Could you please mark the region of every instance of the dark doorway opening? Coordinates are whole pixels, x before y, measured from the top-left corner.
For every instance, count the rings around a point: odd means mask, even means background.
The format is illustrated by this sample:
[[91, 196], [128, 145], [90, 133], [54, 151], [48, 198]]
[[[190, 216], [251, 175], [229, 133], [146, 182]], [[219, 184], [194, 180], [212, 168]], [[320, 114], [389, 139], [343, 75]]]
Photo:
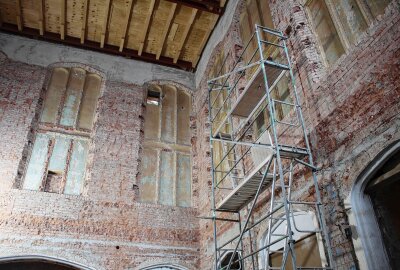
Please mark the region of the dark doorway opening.
[[80, 269], [54, 262], [31, 261], [11, 261], [9, 262], [4, 262], [0, 263], [0, 270], [78, 270]]
[[377, 221], [379, 225], [380, 231], [392, 269], [400, 269], [400, 249], [399, 245], [400, 241], [400, 213], [399, 209], [400, 203], [400, 152], [398, 152], [389, 159], [376, 173], [366, 188], [365, 192], [368, 194], [371, 200]]

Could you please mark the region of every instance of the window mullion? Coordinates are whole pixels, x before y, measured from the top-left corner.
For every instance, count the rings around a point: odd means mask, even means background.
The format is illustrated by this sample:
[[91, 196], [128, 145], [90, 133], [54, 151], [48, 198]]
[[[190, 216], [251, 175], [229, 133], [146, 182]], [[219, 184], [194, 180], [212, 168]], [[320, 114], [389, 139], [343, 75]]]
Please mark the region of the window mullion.
[[348, 51], [350, 46], [350, 42], [347, 37], [341, 21], [335, 9], [334, 4], [332, 1], [333, 0], [325, 0], [326, 5], [330, 14], [334, 25], [338, 34], [340, 40], [346, 52]]
[[42, 183], [40, 187], [39, 186], [39, 191], [45, 191], [47, 182], [48, 170], [49, 165], [50, 161], [53, 151], [55, 143], [55, 138], [49, 138], [47, 154], [46, 160], [43, 172], [42, 179]]
[[68, 149], [67, 155], [66, 162], [64, 170], [64, 173], [62, 181], [62, 185], [60, 189], [62, 194], [63, 193], [64, 193], [65, 188], [67, 180], [68, 180], [68, 175], [70, 164], [73, 148], [74, 144], [74, 140], [72, 138], [70, 144], [70, 145]]
[[68, 89], [70, 84], [71, 76], [71, 69], [68, 69], [68, 78], [66, 86], [61, 90], [63, 93], [61, 97], [60, 104], [59, 108], [58, 109], [56, 121], [56, 126], [60, 126], [60, 122], [62, 117], [62, 114], [64, 107], [67, 95]]

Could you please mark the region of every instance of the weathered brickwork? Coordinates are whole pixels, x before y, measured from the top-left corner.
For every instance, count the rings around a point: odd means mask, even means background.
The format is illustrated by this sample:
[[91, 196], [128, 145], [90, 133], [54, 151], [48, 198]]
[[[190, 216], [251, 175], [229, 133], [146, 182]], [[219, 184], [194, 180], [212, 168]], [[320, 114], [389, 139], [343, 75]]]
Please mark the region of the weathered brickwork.
[[[115, 75], [116, 71], [103, 73], [95, 68], [104, 79], [90, 153], [88, 175], [82, 196], [75, 196], [24, 190], [20, 189], [23, 171], [33, 139], [35, 124], [40, 112], [44, 91], [52, 66], [79, 66], [89, 68], [78, 63], [54, 63], [47, 68], [11, 60], [0, 52], [0, 257], [20, 255], [44, 255], [76, 262], [94, 269], [138, 269], [157, 264], [173, 264], [192, 269], [210, 269], [213, 263], [213, 237], [211, 220], [196, 218], [210, 215], [211, 203], [211, 156], [209, 140], [210, 127], [207, 99], [207, 82], [209, 71], [221, 50], [228, 57], [226, 65], [231, 68], [244, 46], [239, 33], [239, 16], [244, 7], [244, 0], [240, 0], [236, 6], [231, 24], [224, 27], [230, 29], [213, 51], [206, 69], [194, 94], [191, 120], [192, 140], [192, 208], [173, 207], [140, 203], [137, 198], [140, 187], [140, 165], [143, 135], [145, 85], [132, 84]], [[318, 176], [337, 269], [358, 269], [352, 240], [346, 237], [344, 229], [348, 222], [344, 203], [361, 172], [387, 146], [400, 139], [400, 27], [400, 2], [394, 0], [361, 36], [355, 45], [332, 66], [327, 68], [324, 64], [302, 0], [286, 1], [269, 0], [275, 27], [283, 31], [289, 38], [287, 43], [315, 162], [320, 169]], [[310, 184], [301, 179], [296, 184], [295, 198], [312, 199], [315, 193]], [[255, 231], [250, 246], [250, 238], [245, 238], [245, 249], [256, 248], [265, 232], [265, 226]], [[264, 192], [256, 206], [256, 217], [266, 212], [270, 196], [269, 192]], [[157, 83], [169, 83], [179, 86], [188, 85], [192, 77], [185, 79], [185, 83], [177, 81], [153, 81]], [[236, 234], [229, 225], [219, 228], [222, 236]], [[129, 71], [124, 70], [125, 77], [129, 77]], [[239, 84], [243, 86], [246, 82], [243, 78]], [[143, 81], [139, 78], [131, 81]]]
[[97, 118], [90, 155], [88, 175], [82, 196], [74, 196], [17, 189], [15, 182], [21, 179], [21, 163], [26, 165], [26, 156], [32, 142], [36, 118], [41, 109], [41, 98], [52, 66], [83, 66], [79, 64], [55, 63], [47, 69], [10, 60], [1, 53], [0, 64], [0, 166], [1, 170], [0, 191], [0, 257], [20, 255], [44, 255], [71, 261], [96, 269], [136, 269], [160, 263], [180, 265], [192, 269], [197, 269], [199, 237], [197, 211], [193, 208], [168, 207], [160, 205], [142, 204], [137, 201], [137, 195], [140, 178], [138, 172], [143, 129], [144, 99], [145, 87], [104, 79], [103, 91], [98, 107]]
[[[400, 80], [398, 75], [400, 66], [399, 25], [399, 1], [393, 1], [386, 9], [385, 14], [378, 17], [366, 32], [362, 34], [357, 43], [331, 67], [326, 68], [316, 44], [316, 39], [301, 1], [269, 1], [275, 26], [289, 36], [288, 47], [296, 80], [296, 86], [301, 98], [303, 111], [315, 161], [320, 169], [318, 177], [325, 207], [328, 228], [331, 239], [335, 262], [338, 269], [356, 269], [357, 262], [352, 241], [346, 238], [344, 229], [348, 222], [343, 200], [349, 196], [353, 185], [364, 168], [383, 150], [392, 143], [400, 139]], [[210, 149], [207, 145], [210, 125], [207, 119], [206, 88], [207, 70], [196, 93], [198, 117], [198, 136], [197, 147], [202, 150], [198, 157], [204, 165], [200, 167], [199, 175], [203, 176], [199, 196], [203, 202], [210, 194], [211, 185], [210, 166]], [[201, 241], [201, 269], [210, 268], [213, 249], [211, 221], [200, 221]], [[217, 55], [223, 46], [225, 52], [234, 50], [243, 46], [238, 39], [238, 17], [243, 7], [239, 3], [228, 33], [212, 53]], [[297, 197], [305, 199], [313, 197], [315, 191], [306, 187], [311, 185], [303, 181], [296, 184], [299, 191]], [[266, 212], [270, 193], [264, 192], [257, 207], [256, 216]], [[210, 204], [200, 206], [201, 215], [209, 214]], [[263, 233], [262, 228], [255, 232], [258, 239]], [[230, 229], [220, 227], [221, 236]], [[228, 63], [234, 61], [235, 54], [231, 54]], [[207, 66], [213, 67], [212, 59]]]

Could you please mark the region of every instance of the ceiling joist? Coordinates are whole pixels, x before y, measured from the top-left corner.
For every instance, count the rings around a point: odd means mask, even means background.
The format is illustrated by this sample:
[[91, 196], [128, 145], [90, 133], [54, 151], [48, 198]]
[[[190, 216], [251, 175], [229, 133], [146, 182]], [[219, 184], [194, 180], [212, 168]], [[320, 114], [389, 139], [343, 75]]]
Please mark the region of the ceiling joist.
[[100, 45], [101, 48], [104, 48], [104, 46], [107, 30], [108, 23], [110, 10], [111, 0], [106, 0], [105, 5], [105, 9], [103, 21], [101, 36]]
[[174, 63], [176, 63], [178, 59], [179, 58], [183, 47], [185, 43], [194, 20], [197, 14], [198, 9], [193, 9], [188, 23], [185, 28], [184, 32], [183, 32], [181, 40], [178, 45], [176, 53], [174, 57]]
[[39, 2], [38, 9], [39, 17], [38, 26], [40, 35], [43, 35], [44, 33], [45, 24], [44, 26], [45, 19], [44, 12], [44, 0], [40, 0]]
[[82, 19], [81, 26], [80, 43], [83, 44], [85, 40], [86, 36], [87, 19], [88, 15], [88, 5], [89, 0], [84, 0], [83, 14]]
[[66, 0], [61, 0], [60, 6], [61, 4], [60, 11], [60, 36], [63, 41], [65, 38], [66, 20]]
[[21, 0], [16, 0], [16, 11], [17, 15], [16, 16], [16, 20], [17, 26], [19, 31], [21, 31], [23, 30], [23, 26], [22, 11]]
[[175, 13], [177, 5], [176, 3], [173, 3], [170, 10], [162, 36], [157, 51], [156, 55], [156, 59], [159, 59], [161, 55], [162, 51], [164, 47], [166, 38], [171, 27], [171, 23]]
[[207, 30], [205, 35], [204, 35], [199, 47], [199, 49], [193, 62], [193, 66], [194, 68], [197, 64], [200, 58], [204, 47], [218, 19], [218, 16], [214, 15], [211, 22], [211, 27], [208, 29]]
[[176, 3], [185, 6], [203, 11], [205, 11], [221, 15], [222, 14], [224, 9], [223, 8], [222, 3], [221, 1], [221, 5], [219, 1], [213, 0], [167, 0], [167, 1]]
[[131, 18], [132, 12], [132, 10], [133, 0], [129, 0], [125, 16], [125, 20], [123, 24], [122, 34], [119, 49], [119, 50], [121, 53], [125, 45], [125, 42], [128, 31], [129, 26]]
[[150, 0], [149, 10], [147, 15], [146, 18], [140, 40], [138, 54], [139, 52], [139, 56], [142, 54], [146, 39], [149, 31], [149, 27], [155, 4], [155, 0]]

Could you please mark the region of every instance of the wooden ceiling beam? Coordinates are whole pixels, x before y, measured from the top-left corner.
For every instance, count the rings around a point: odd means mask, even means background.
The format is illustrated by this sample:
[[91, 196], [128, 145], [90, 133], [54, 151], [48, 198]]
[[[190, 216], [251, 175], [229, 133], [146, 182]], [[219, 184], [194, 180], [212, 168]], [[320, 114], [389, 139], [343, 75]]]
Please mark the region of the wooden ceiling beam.
[[177, 63], [174, 63], [172, 58], [168, 57], [162, 56], [157, 60], [156, 55], [144, 52], [139, 56], [138, 51], [126, 48], [121, 53], [118, 46], [112, 46], [105, 43], [104, 48], [100, 48], [99, 43], [94, 41], [86, 40], [84, 44], [80, 44], [80, 39], [68, 36], [66, 36], [64, 40], [61, 39], [59, 34], [47, 32], [45, 32], [43, 36], [39, 36], [37, 29], [30, 28], [28, 27], [24, 27], [23, 31], [19, 31], [16, 25], [3, 22], [3, 24], [0, 28], [0, 31], [6, 32], [11, 34], [15, 34], [21, 36], [32, 38], [36, 40], [42, 40], [58, 44], [62, 44], [74, 47], [81, 48], [113, 55], [117, 55], [125, 57], [167, 66], [184, 70], [189, 71], [193, 71], [191, 62], [179, 60]]
[[208, 12], [217, 14], [222, 15], [222, 14], [224, 10], [219, 1], [213, 0], [165, 0], [167, 1], [179, 4], [185, 6]]
[[176, 10], [177, 5], [176, 3], [172, 3], [172, 5], [167, 19], [165, 27], [163, 31], [159, 46], [156, 53], [156, 59], [158, 60], [160, 57], [165, 44], [165, 41], [170, 30], [172, 21], [173, 18]]
[[87, 18], [88, 16], [89, 0], [84, 0], [84, 5], [82, 21], [81, 28], [80, 43], [83, 44], [85, 42], [86, 34]]
[[139, 56], [142, 54], [147, 36], [149, 31], [149, 27], [151, 19], [154, 9], [155, 4], [155, 0], [151, 0], [150, 2], [149, 9], [145, 22], [143, 31], [141, 35], [138, 52]]
[[125, 42], [128, 31], [131, 18], [132, 14], [132, 12], [133, 0], [129, 0], [124, 23], [122, 33], [119, 50], [121, 53], [125, 45]]
[[106, 6], [105, 10], [103, 23], [102, 28], [100, 44], [100, 47], [103, 48], [104, 46], [107, 30], [108, 23], [110, 15], [110, 10], [111, 0], [106, 0], [105, 4]]
[[188, 23], [186, 26], [182, 35], [182, 38], [177, 47], [177, 50], [173, 59], [174, 63], [178, 63], [177, 62], [181, 54], [181, 52], [186, 41], [191, 28], [194, 20], [197, 14], [198, 9], [193, 9]]
[[63, 41], [65, 39], [66, 21], [66, 0], [61, 0], [60, 5], [61, 3], [60, 12], [60, 36]]
[[209, 26], [199, 46], [199, 50], [196, 55], [195, 59], [193, 61], [193, 67], [196, 67], [201, 55], [204, 48], [215, 25], [218, 20], [219, 17], [217, 15], [213, 15], [213, 17]]
[[44, 34], [45, 27], [45, 23], [44, 8], [44, 0], [40, 0], [39, 2], [40, 2], [38, 6], [39, 12], [39, 20], [38, 24], [39, 30], [39, 34], [42, 35]]
[[21, 0], [16, 0], [16, 11], [17, 15], [16, 16], [16, 20], [17, 26], [19, 31], [22, 31], [23, 29], [23, 24], [22, 11]]

